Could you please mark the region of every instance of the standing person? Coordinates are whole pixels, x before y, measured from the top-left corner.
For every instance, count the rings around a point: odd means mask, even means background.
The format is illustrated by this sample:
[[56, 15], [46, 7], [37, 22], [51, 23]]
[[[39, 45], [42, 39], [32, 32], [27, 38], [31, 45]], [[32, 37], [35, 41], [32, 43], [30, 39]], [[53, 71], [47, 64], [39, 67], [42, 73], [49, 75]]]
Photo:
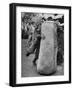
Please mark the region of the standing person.
[[36, 60], [38, 59], [39, 55], [40, 46], [41, 38], [41, 24], [37, 25], [37, 26], [35, 30], [35, 35], [34, 33], [35, 37], [34, 35], [35, 39], [35, 43], [34, 45], [35, 51], [35, 57], [33, 61], [34, 65], [36, 65]]
[[28, 51], [26, 55], [27, 56], [28, 56], [33, 53], [35, 53], [35, 57], [33, 61], [33, 64], [36, 65], [36, 60], [37, 60], [39, 56], [39, 52], [41, 39], [42, 37], [44, 40], [44, 36], [45, 35], [41, 34], [41, 23], [36, 26], [38, 27], [36, 27], [34, 32], [32, 36], [32, 43], [30, 47], [29, 46]]

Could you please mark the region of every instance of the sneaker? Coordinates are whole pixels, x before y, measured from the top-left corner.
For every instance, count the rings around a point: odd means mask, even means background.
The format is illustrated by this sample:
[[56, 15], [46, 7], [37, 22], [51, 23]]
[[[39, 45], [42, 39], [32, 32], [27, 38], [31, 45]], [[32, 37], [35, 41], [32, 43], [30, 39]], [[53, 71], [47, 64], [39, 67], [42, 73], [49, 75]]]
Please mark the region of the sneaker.
[[31, 53], [26, 53], [26, 56], [29, 56], [30, 54]]
[[36, 65], [36, 61], [33, 61], [33, 64]]

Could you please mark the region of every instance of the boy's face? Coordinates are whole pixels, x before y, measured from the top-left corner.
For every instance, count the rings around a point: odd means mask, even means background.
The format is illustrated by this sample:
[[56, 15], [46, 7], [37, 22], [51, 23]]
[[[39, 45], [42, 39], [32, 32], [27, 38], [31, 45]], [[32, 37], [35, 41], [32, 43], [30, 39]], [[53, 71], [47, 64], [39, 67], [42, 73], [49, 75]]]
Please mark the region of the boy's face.
[[37, 30], [38, 31], [40, 31], [39, 27]]
[[34, 28], [36, 28], [36, 24], [33, 24]]

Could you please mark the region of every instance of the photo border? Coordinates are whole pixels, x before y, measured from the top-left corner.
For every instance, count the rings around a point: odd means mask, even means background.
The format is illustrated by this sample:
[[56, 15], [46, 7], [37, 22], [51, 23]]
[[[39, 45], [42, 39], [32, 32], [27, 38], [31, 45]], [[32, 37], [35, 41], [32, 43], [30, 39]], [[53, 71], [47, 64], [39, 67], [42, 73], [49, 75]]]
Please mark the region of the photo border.
[[[9, 9], [10, 13], [10, 42], [9, 40], [10, 46], [10, 50], [9, 48], [10, 52], [10, 60], [9, 67], [10, 67], [9, 72], [10, 76], [9, 74], [9, 85], [14, 87], [17, 86], [26, 86], [41, 85], [56, 84], [62, 84], [71, 83], [71, 7], [69, 6], [61, 6], [51, 5], [47, 5], [33, 4], [27, 4], [17, 3], [13, 3], [11, 4], [10, 5], [10, 11]], [[35, 83], [21, 84], [16, 84], [16, 8], [17, 6], [22, 7], [31, 7], [35, 8], [33, 7], [44, 8], [52, 8], [61, 9], [65, 9], [69, 10], [69, 81], [65, 81], [51, 82], [44, 82], [40, 83], [39, 81], [39, 83]]]

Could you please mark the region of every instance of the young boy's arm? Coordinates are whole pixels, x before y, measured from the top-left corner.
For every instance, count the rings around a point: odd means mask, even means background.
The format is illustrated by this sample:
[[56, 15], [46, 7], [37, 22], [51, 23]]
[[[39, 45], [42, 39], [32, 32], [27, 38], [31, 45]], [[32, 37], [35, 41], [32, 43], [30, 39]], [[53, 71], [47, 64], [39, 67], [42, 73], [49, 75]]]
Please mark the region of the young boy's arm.
[[44, 41], [45, 37], [43, 33], [42, 32], [41, 35], [41, 39], [43, 39]]

